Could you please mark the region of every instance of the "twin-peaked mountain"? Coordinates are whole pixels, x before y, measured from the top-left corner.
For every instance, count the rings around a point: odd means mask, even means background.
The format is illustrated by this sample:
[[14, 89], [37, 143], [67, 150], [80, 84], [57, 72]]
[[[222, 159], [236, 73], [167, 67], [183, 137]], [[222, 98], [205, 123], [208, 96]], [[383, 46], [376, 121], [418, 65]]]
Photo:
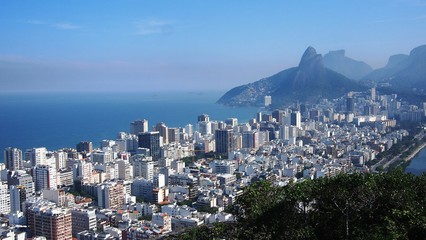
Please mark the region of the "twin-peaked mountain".
[[276, 74], [258, 81], [233, 88], [219, 99], [218, 103], [235, 106], [262, 105], [264, 100], [264, 96], [268, 95], [272, 97], [273, 104], [276, 105], [287, 103], [297, 100], [304, 101], [315, 101], [321, 98], [337, 98], [350, 91], [360, 91], [366, 89], [362, 85], [326, 67], [322, 55], [317, 53], [314, 48], [308, 47], [304, 53], [298, 66], [280, 72]]

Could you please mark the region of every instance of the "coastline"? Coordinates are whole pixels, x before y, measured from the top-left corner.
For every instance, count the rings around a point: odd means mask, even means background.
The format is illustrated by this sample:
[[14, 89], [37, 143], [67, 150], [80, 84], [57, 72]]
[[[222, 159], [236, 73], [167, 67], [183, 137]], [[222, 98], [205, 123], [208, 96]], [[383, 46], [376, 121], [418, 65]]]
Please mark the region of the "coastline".
[[412, 160], [415, 156], [416, 158], [416, 155], [426, 147], [426, 142], [423, 143], [423, 144], [416, 148], [414, 152], [402, 160], [405, 162], [408, 162]]

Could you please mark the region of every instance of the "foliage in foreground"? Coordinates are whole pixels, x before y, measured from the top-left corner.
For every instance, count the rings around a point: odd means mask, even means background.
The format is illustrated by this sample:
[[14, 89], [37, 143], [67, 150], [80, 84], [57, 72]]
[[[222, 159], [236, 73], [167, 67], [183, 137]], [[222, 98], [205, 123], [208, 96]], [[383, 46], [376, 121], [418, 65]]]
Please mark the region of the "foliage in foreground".
[[399, 171], [394, 171], [389, 173], [379, 174], [344, 174], [331, 178], [325, 178], [294, 184], [284, 187], [276, 187], [265, 181], [257, 182], [246, 188], [244, 194], [237, 199], [237, 204], [234, 210], [238, 220], [235, 224], [217, 224], [210, 227], [206, 226], [190, 229], [176, 237], [180, 239], [426, 239], [426, 174], [419, 177]]

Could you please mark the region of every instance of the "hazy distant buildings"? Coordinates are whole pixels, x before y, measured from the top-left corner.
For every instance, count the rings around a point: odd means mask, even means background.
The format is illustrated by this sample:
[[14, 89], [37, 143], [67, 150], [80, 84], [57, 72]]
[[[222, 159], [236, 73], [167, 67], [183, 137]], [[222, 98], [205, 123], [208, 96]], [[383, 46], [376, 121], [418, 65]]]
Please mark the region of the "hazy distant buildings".
[[138, 146], [141, 148], [148, 148], [150, 151], [153, 160], [158, 160], [160, 157], [160, 133], [157, 131], [153, 132], [149, 132], [141, 133], [138, 136]]
[[22, 169], [23, 165], [22, 153], [21, 149], [8, 147], [4, 151], [4, 161], [7, 169], [13, 171], [17, 170]]
[[130, 123], [130, 133], [136, 135], [138, 135], [140, 133], [147, 132], [148, 130], [148, 120], [144, 119], [142, 120], [137, 120]]
[[354, 105], [355, 107], [355, 100], [352, 96], [348, 96], [346, 99], [346, 110], [349, 112], [353, 112], [355, 108]]
[[264, 99], [264, 103], [265, 107], [266, 107], [272, 104], [272, 97], [270, 96], [265, 96]]

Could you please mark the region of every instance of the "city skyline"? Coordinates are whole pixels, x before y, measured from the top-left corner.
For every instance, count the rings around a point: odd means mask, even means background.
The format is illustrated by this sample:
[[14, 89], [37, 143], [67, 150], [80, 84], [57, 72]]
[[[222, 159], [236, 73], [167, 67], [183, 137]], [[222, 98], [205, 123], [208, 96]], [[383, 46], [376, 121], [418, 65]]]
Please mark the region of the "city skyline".
[[322, 55], [331, 50], [345, 49], [348, 57], [367, 62], [374, 68], [383, 67], [391, 55], [402, 53], [408, 54], [411, 49], [425, 43], [426, 33], [422, 30], [426, 21], [426, 1], [414, 0], [385, 1], [380, 0], [349, 2], [332, 1], [322, 2], [290, 2], [272, 1], [267, 4], [252, 1], [242, 4], [222, 1], [208, 2], [185, 1], [173, 2], [124, 1], [119, 3], [95, 1], [52, 2], [48, 1], [5, 2], [0, 7], [2, 14], [0, 25], [3, 31], [0, 41], [0, 91], [109, 91], [224, 90], [243, 84], [252, 82], [298, 64], [302, 52], [309, 46], [314, 46]]

